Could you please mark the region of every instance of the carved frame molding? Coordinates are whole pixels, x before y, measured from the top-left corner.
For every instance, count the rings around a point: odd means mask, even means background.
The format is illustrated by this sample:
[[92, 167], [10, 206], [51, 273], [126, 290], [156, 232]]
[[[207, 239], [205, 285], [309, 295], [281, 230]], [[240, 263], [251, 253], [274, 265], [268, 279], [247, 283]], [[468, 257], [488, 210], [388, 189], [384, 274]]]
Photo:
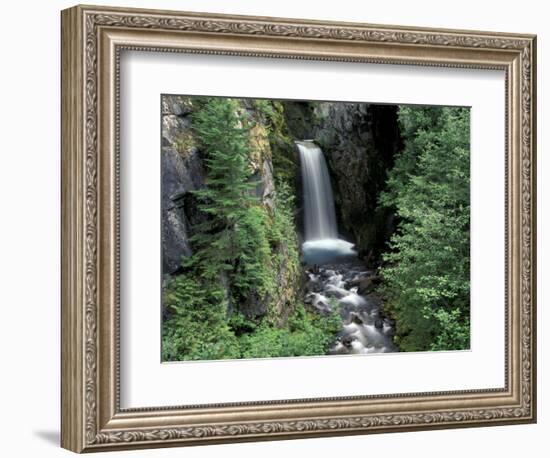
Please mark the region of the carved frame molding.
[[[62, 440], [62, 446], [77, 452], [84, 451], [302, 437], [530, 422], [536, 419], [536, 373], [535, 298], [536, 290], [535, 113], [536, 37], [523, 35], [266, 18], [79, 6], [62, 11]], [[506, 210], [506, 287], [506, 387], [502, 390], [409, 394], [216, 405], [125, 410], [119, 408], [118, 345], [118, 188], [119, 56], [123, 49], [158, 52], [185, 52], [284, 58], [501, 69], [506, 72]]]

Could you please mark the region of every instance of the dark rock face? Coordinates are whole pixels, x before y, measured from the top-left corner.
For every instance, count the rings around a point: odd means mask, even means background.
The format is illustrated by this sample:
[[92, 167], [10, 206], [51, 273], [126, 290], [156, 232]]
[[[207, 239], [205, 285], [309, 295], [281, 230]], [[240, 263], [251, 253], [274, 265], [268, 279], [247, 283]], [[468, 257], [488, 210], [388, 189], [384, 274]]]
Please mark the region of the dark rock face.
[[320, 135], [320, 142], [326, 152], [329, 166], [335, 179], [334, 185], [336, 205], [343, 228], [352, 234], [356, 242], [360, 255], [368, 259], [376, 259], [393, 231], [393, 213], [378, 208], [378, 197], [384, 188], [388, 170], [392, 167], [395, 154], [401, 146], [397, 120], [397, 107], [386, 105], [372, 105], [351, 103], [331, 105], [326, 120], [324, 135]]
[[287, 129], [294, 138], [294, 140], [315, 139], [322, 128], [324, 124], [318, 108], [322, 104], [297, 101], [283, 101], [284, 113]]
[[314, 139], [323, 149], [333, 180], [332, 185], [335, 199], [339, 229], [343, 236], [352, 238], [356, 243], [360, 256], [368, 260], [376, 260], [393, 231], [393, 212], [378, 208], [378, 198], [385, 185], [388, 170], [392, 167], [395, 154], [401, 147], [396, 106], [359, 103], [327, 103], [285, 102], [285, 117], [294, 139]]
[[[162, 246], [163, 272], [167, 277], [181, 273], [181, 258], [192, 255], [192, 248], [189, 241], [197, 224], [204, 222], [206, 217], [199, 211], [196, 198], [192, 192], [206, 186], [205, 155], [196, 141], [192, 127], [193, 99], [185, 96], [163, 96], [162, 101], [162, 148], [161, 152], [162, 184]], [[283, 260], [274, 273], [278, 287], [274, 297], [262, 298], [253, 292], [241, 304], [233, 304], [229, 293], [226, 298], [229, 313], [236, 308], [249, 319], [256, 319], [272, 312], [274, 321], [282, 324], [286, 322], [301, 286], [303, 279], [288, 262], [288, 247], [285, 242], [274, 248]], [[257, 123], [250, 131], [250, 142], [252, 149], [250, 160], [252, 175], [250, 179], [257, 184], [251, 192], [254, 196], [259, 198], [264, 206], [272, 215], [275, 210], [275, 185], [272, 155], [269, 133], [261, 123]], [[261, 115], [255, 108], [253, 103], [245, 100], [241, 105], [251, 119], [261, 119]], [[228, 277], [224, 275], [221, 280], [225, 290], [229, 291]], [[267, 304], [271, 304], [271, 311], [267, 310]]]
[[179, 268], [182, 256], [189, 256], [191, 252], [188, 239], [190, 226], [194, 215], [192, 199], [190, 191], [197, 190], [204, 186], [204, 170], [201, 157], [196, 149], [185, 158], [172, 147], [163, 147], [162, 154], [162, 213], [163, 273], [173, 273]]
[[181, 140], [190, 129], [191, 121], [188, 115], [192, 112], [192, 105], [189, 98], [180, 96], [162, 96], [162, 146], [177, 146]]
[[177, 96], [163, 96], [162, 101], [162, 148], [161, 152], [162, 190], [161, 194], [163, 274], [173, 274], [179, 269], [182, 256], [188, 256], [192, 253], [189, 243], [190, 230], [197, 213], [190, 191], [197, 190], [204, 186], [205, 178], [205, 172], [201, 153], [194, 144], [190, 128], [191, 122], [189, 115], [192, 107], [188, 98]]

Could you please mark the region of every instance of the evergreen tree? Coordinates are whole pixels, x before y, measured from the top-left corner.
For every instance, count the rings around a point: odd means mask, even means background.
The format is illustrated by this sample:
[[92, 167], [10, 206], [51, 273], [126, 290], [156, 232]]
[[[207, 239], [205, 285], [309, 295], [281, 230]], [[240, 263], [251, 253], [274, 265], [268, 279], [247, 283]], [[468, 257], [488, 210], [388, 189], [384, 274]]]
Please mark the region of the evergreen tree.
[[193, 116], [194, 128], [202, 145], [206, 151], [206, 164], [208, 170], [205, 189], [194, 192], [200, 201], [199, 210], [209, 217], [207, 221], [196, 228], [196, 234], [192, 239], [198, 256], [204, 269], [204, 274], [210, 278], [219, 276], [220, 270], [231, 271], [235, 267], [234, 262], [241, 253], [239, 228], [249, 208], [257, 200], [250, 194], [255, 185], [250, 179], [251, 173], [248, 163], [249, 152], [248, 131], [244, 117], [239, 113], [240, 107], [237, 101], [230, 99], [212, 98]]
[[253, 195], [253, 191], [257, 183], [251, 180], [251, 169], [249, 162], [251, 151], [249, 136], [252, 123], [243, 112], [241, 105], [236, 99], [211, 98], [194, 116], [194, 128], [202, 145], [206, 152], [206, 163], [208, 171], [205, 188], [195, 192], [200, 201], [199, 210], [209, 217], [206, 222], [196, 228], [196, 235], [192, 238], [196, 253], [188, 263], [200, 262], [202, 275], [206, 278], [219, 281], [220, 273], [225, 272], [229, 278], [232, 295], [237, 304], [249, 298], [251, 294], [263, 299], [274, 289], [270, 250], [267, 231], [268, 215], [259, 198]]
[[399, 219], [397, 231], [391, 238], [390, 250], [384, 257], [386, 264], [381, 271], [386, 283], [387, 310], [396, 320], [396, 340], [401, 348], [408, 351], [465, 349], [469, 347], [470, 242], [469, 145], [469, 110], [461, 108], [400, 107], [399, 121], [405, 144], [404, 149], [398, 157], [388, 179], [387, 190], [381, 197], [381, 204], [394, 208]]

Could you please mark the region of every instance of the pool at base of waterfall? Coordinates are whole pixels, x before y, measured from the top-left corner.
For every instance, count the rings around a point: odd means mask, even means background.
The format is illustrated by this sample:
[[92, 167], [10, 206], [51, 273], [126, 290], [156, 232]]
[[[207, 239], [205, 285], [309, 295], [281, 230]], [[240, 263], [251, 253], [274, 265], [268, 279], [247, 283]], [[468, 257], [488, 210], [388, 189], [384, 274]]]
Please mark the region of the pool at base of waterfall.
[[317, 240], [308, 240], [302, 244], [302, 251], [305, 264], [314, 265], [324, 264], [330, 262], [336, 262], [345, 260], [347, 258], [353, 258], [357, 256], [357, 252], [353, 249], [354, 244], [341, 239], [321, 239]]

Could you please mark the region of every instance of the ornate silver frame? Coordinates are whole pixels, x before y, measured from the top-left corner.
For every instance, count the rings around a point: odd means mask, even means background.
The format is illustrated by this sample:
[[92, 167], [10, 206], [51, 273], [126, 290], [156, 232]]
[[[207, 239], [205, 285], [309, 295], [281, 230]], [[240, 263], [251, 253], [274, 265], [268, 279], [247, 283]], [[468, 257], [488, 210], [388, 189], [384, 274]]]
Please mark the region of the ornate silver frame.
[[[291, 438], [534, 422], [536, 418], [536, 238], [535, 165], [536, 36], [526, 35], [237, 16], [85, 6], [78, 6], [62, 11], [62, 408], [61, 445], [75, 452]], [[118, 123], [119, 57], [122, 49], [162, 52], [204, 53], [297, 59], [422, 65], [504, 70], [506, 74], [506, 340], [505, 389], [493, 390], [273, 401], [233, 404], [121, 410], [119, 405], [118, 344]]]

